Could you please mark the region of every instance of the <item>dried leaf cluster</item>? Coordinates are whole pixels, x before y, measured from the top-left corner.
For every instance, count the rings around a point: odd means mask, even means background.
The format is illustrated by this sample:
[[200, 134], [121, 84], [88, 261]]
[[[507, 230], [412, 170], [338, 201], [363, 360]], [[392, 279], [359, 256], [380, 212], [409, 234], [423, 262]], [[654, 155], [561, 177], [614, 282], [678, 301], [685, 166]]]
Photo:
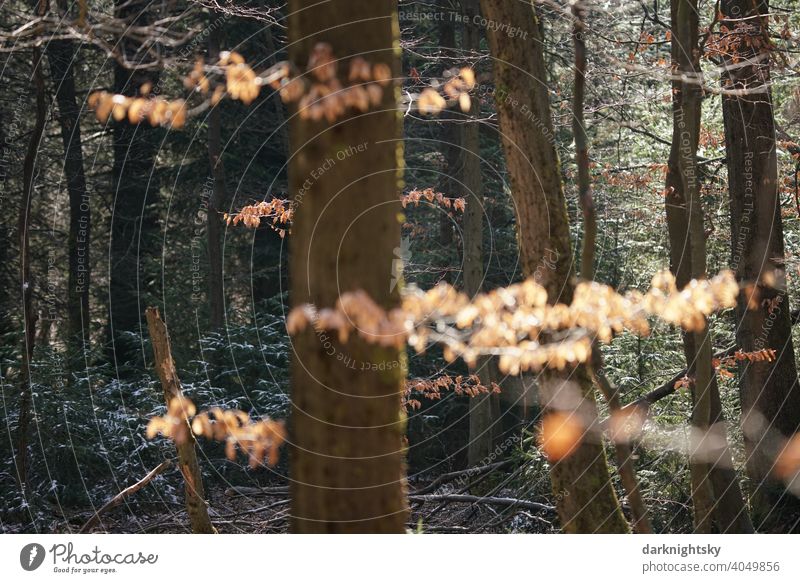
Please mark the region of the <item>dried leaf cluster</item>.
[[287, 233], [291, 235], [291, 231], [288, 227], [293, 219], [294, 210], [290, 200], [274, 198], [268, 201], [264, 201], [243, 207], [239, 212], [232, 215], [226, 213], [222, 216], [227, 225], [236, 225], [240, 223], [249, 228], [257, 228], [261, 223], [262, 219], [267, 219], [271, 227], [281, 235], [282, 239]]
[[500, 371], [507, 374], [518, 374], [523, 371], [550, 368], [560, 369], [588, 362], [594, 339], [607, 343], [623, 330], [645, 336], [651, 331], [648, 317], [654, 316], [690, 331], [699, 331], [705, 328], [707, 316], [721, 309], [735, 306], [739, 288], [732, 272], [726, 270], [710, 280], [693, 280], [682, 290], [677, 290], [674, 278], [667, 270], [654, 275], [651, 289], [644, 294], [633, 290], [623, 295], [607, 286], [593, 282], [581, 282], [576, 288], [571, 304], [549, 304], [546, 290], [531, 279], [470, 298], [444, 282], [426, 292], [413, 288], [406, 290], [401, 307], [385, 312], [363, 291], [343, 293], [334, 308], [320, 310], [308, 304], [294, 308], [286, 321], [289, 334], [296, 334], [311, 323], [317, 330], [337, 331], [341, 342], [346, 342], [353, 330], [368, 342], [401, 347], [406, 340], [420, 353], [431, 342], [443, 344], [445, 359], [452, 361], [460, 357], [473, 367], [479, 355], [498, 354]]
[[403, 396], [403, 406], [407, 409], [418, 409], [422, 406], [419, 398], [431, 400], [440, 400], [442, 391], [451, 391], [457, 395], [466, 395], [470, 397], [475, 397], [482, 394], [493, 393], [500, 393], [500, 388], [494, 381], [487, 386], [482, 383], [480, 378], [476, 375], [463, 376], [459, 375], [455, 377], [446, 374], [433, 379], [416, 379], [407, 381]]
[[762, 349], [750, 352], [736, 351], [734, 355], [719, 359], [716, 358], [712, 359], [712, 366], [717, 369], [718, 374], [723, 378], [731, 378], [736, 375], [729, 369], [734, 367], [740, 362], [773, 362], [776, 358], [776, 351], [773, 349]]
[[465, 199], [461, 197], [455, 198], [448, 197], [430, 187], [422, 190], [415, 189], [401, 196], [401, 203], [404, 209], [410, 204], [418, 206], [420, 202], [424, 200], [430, 203], [439, 205], [444, 208], [464, 212], [466, 203]]
[[[734, 63], [740, 62], [745, 55], [758, 54], [772, 49], [773, 45], [768, 35], [763, 31], [760, 23], [756, 20], [746, 20], [738, 19], [733, 28], [725, 24], [721, 25], [719, 31], [712, 34], [705, 47], [704, 57], [710, 59], [729, 59]], [[725, 16], [719, 13], [718, 20], [725, 20]], [[731, 80], [727, 80], [727, 84], [731, 84]]]
[[[232, 214], [224, 213], [223, 218], [227, 225], [236, 225], [241, 224], [249, 228], [258, 228], [263, 220], [267, 220], [270, 226], [283, 237], [287, 234], [291, 234], [291, 224], [294, 213], [294, 206], [292, 200], [274, 198], [268, 201], [263, 201], [242, 207], [238, 212]], [[443, 193], [435, 191], [431, 187], [423, 190], [413, 190], [401, 196], [400, 202], [405, 209], [410, 203], [417, 207], [421, 201], [425, 200], [433, 204], [438, 204], [444, 208], [464, 212], [466, 202], [464, 198], [446, 197]]]
[[132, 97], [101, 91], [97, 91], [90, 94], [88, 100], [89, 107], [95, 111], [96, 118], [102, 123], [107, 123], [110, 117], [119, 122], [126, 120], [130, 123], [135, 125], [147, 121], [152, 126], [160, 126], [176, 128], [184, 127], [187, 113], [185, 101], [181, 99], [171, 100], [149, 95], [151, 87], [148, 83], [142, 87], [140, 96]]
[[310, 324], [318, 331], [337, 331], [339, 342], [346, 343], [353, 331], [367, 343], [402, 349], [406, 344], [408, 319], [402, 308], [395, 308], [387, 312], [373, 301], [370, 296], [362, 290], [341, 294], [334, 307], [319, 309], [310, 304], [303, 304], [291, 310], [287, 318], [287, 330], [292, 336], [302, 331]]
[[471, 99], [469, 93], [475, 86], [476, 82], [474, 71], [467, 67], [449, 71], [445, 73], [449, 78], [443, 83], [441, 94], [438, 88], [430, 87], [423, 90], [417, 99], [416, 106], [420, 113], [428, 115], [438, 114], [448, 106], [447, 98], [457, 101], [462, 112], [467, 113], [471, 108]]
[[286, 438], [284, 423], [267, 419], [252, 420], [248, 414], [240, 410], [234, 409], [224, 410], [218, 407], [197, 414], [195, 405], [188, 399], [182, 397], [173, 399], [170, 403], [166, 415], [152, 418], [145, 431], [149, 440], [160, 434], [180, 445], [193, 438], [192, 434], [225, 443], [226, 456], [231, 460], [235, 459], [237, 447], [247, 455], [250, 466], [254, 468], [265, 462], [271, 466], [277, 463], [280, 449]]
[[268, 71], [271, 86], [280, 91], [281, 99], [287, 103], [297, 103], [299, 118], [315, 121], [325, 120], [332, 124], [350, 111], [363, 113], [380, 104], [383, 99], [384, 90], [391, 82], [393, 77], [391, 69], [385, 62], [370, 63], [361, 57], [350, 58], [347, 75], [339, 73], [340, 60], [335, 57], [332, 46], [327, 43], [317, 43], [312, 49], [304, 72], [292, 76], [289, 65], [283, 62]]

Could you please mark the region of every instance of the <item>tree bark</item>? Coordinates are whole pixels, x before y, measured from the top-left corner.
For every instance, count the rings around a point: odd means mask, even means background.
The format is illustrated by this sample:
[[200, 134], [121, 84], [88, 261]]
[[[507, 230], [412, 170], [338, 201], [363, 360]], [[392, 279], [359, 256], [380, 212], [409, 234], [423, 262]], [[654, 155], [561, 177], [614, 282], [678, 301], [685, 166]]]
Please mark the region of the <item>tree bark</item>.
[[[441, 191], [447, 196], [454, 196], [463, 186], [458, 183], [458, 178], [462, 172], [464, 161], [464, 154], [461, 149], [461, 145], [464, 139], [464, 125], [457, 122], [457, 113], [449, 111], [444, 111], [440, 114], [438, 123], [441, 134], [441, 144], [440, 149], [444, 163], [442, 176], [439, 182]], [[456, 44], [456, 26], [451, 18], [441, 18], [437, 23], [437, 30], [439, 38], [439, 49], [443, 65], [434, 69], [434, 73], [443, 76], [446, 71], [454, 66], [457, 57]], [[454, 232], [453, 219], [447, 212], [440, 212], [438, 216], [439, 220], [439, 243], [444, 249], [453, 246]], [[445, 0], [441, 0], [439, 8], [442, 14], [449, 10], [453, 10], [452, 4]]]
[[[768, 2], [764, 0], [723, 0], [720, 6], [725, 18], [719, 23], [732, 31], [733, 41], [732, 53], [724, 60], [726, 89], [746, 89], [752, 92], [744, 95], [723, 95], [722, 102], [725, 135], [731, 217], [732, 266], [740, 281], [758, 284], [759, 300], [757, 309], [747, 310], [747, 299], [742, 299], [736, 310], [736, 340], [742, 351], [774, 349], [776, 358], [773, 362], [745, 362], [740, 365], [740, 389], [747, 472], [751, 480], [752, 500], [757, 509], [769, 508], [782, 491], [771, 478], [771, 472], [779, 447], [770, 434], [792, 435], [800, 429], [800, 395], [791, 330], [789, 298], [786, 290], [784, 241], [778, 186], [775, 128], [770, 82], [770, 57], [764, 39], [768, 34], [767, 24]], [[747, 41], [761, 44], [748, 47]], [[774, 275], [774, 283], [769, 282], [769, 274]]]
[[[222, 238], [222, 225], [221, 214], [226, 198], [225, 172], [221, 149], [221, 128], [220, 105], [210, 108], [208, 123], [208, 152], [213, 182], [213, 189], [208, 201], [207, 216], [207, 237], [209, 265], [209, 291], [210, 325], [213, 332], [223, 329], [225, 318]], [[221, 27], [223, 19], [222, 13], [214, 12], [209, 25], [208, 53], [209, 61], [213, 63], [218, 60], [220, 48]]]
[[[725, 424], [715, 374], [711, 365], [711, 346], [707, 329], [701, 333], [683, 333], [683, 343], [689, 374], [694, 377], [692, 425], [700, 435], [713, 437], [713, 441], [724, 445], [713, 452], [704, 452], [700, 459], [714, 461], [709, 463], [696, 459], [691, 463], [692, 486], [696, 531], [711, 532], [714, 521], [719, 532], [752, 532], [752, 526], [743, 501], [727, 440]], [[699, 139], [701, 108], [701, 92], [699, 84], [677, 80], [673, 82], [673, 133], [666, 180], [667, 194], [665, 201], [670, 250], [670, 267], [679, 288], [684, 287], [692, 278], [706, 277], [706, 246], [696, 153]], [[699, 67], [697, 50], [698, 36], [698, 19], [696, 3], [685, 0], [674, 0], [671, 5], [673, 67], [688, 78], [696, 77]], [[707, 447], [711, 440], [705, 439], [697, 445]]]
[[[290, 60], [299, 67], [304, 66], [314, 45], [329, 42], [345, 76], [350, 58], [356, 55], [390, 67], [394, 79], [384, 89], [381, 103], [363, 114], [349, 114], [332, 124], [291, 116], [290, 192], [295, 204], [290, 263], [290, 294], [293, 307], [309, 302], [321, 308], [333, 307], [341, 293], [362, 289], [384, 310], [399, 306], [399, 289], [392, 290], [393, 256], [400, 243], [399, 204], [403, 166], [402, 119], [398, 106], [400, 66], [396, 2], [389, 0], [333, 0], [319, 5], [315, 0], [292, 0], [289, 4]], [[400, 401], [406, 372], [405, 350], [368, 344], [354, 334], [344, 343], [329, 335], [309, 329], [294, 336], [294, 355], [291, 368], [292, 393], [290, 469], [291, 473], [292, 531], [327, 533], [346, 532], [403, 533], [407, 516], [402, 438], [406, 427]], [[322, 179], [314, 178], [325, 165]]]
[[[189, 427], [188, 438], [184, 443], [176, 443], [179, 467], [184, 479], [185, 503], [193, 534], [207, 534], [216, 532], [209, 518], [201, 473], [197, 458], [194, 435]], [[166, 325], [161, 319], [157, 308], [151, 307], [146, 309], [146, 317], [154, 354], [154, 364], [162, 386], [167, 407], [175, 399], [182, 399], [182, 390], [172, 356], [169, 337]], [[185, 422], [189, 424], [188, 417]]]
[[74, 44], [72, 40], [52, 40], [47, 45], [47, 54], [58, 107], [58, 115], [65, 155], [63, 168], [66, 179], [70, 213], [69, 217], [68, 260], [67, 320], [68, 345], [70, 349], [72, 366], [79, 369], [84, 363], [84, 351], [89, 348], [90, 334], [90, 305], [89, 301], [90, 277], [90, 246], [91, 224], [90, 200], [85, 177], [80, 122], [80, 108], [76, 96], [73, 62], [76, 56]]
[[573, 132], [578, 180], [578, 194], [584, 222], [582, 251], [581, 256], [581, 278], [588, 281], [594, 280], [595, 266], [595, 252], [597, 232], [596, 210], [592, 190], [589, 163], [589, 142], [584, 119], [585, 86], [586, 80], [586, 34], [585, 17], [586, 7], [579, 1], [572, 4], [573, 28], [572, 36], [575, 55], [575, 67], [573, 93]]
[[[481, 0], [482, 16], [490, 21], [515, 24], [528, 34], [509, 39], [503, 32], [490, 28], [487, 32], [491, 52], [494, 59], [495, 94], [505, 154], [516, 211], [521, 266], [525, 275], [536, 279], [548, 292], [550, 301], [571, 302], [573, 290], [572, 254], [566, 205], [550, 110], [542, 38], [533, 4], [516, 0]], [[551, 479], [563, 529], [567, 532], [629, 532], [611, 481], [602, 441], [588, 438], [582, 441], [576, 452], [551, 466]], [[591, 380], [582, 366], [569, 377], [553, 371], [541, 375], [540, 402], [545, 411], [558, 407], [561, 402], [575, 400], [566, 397], [579, 396], [578, 408], [588, 423], [597, 415]]]
[[[20, 375], [19, 413], [16, 440], [17, 451], [15, 461], [17, 482], [24, 496], [28, 494], [28, 436], [32, 413], [31, 363], [34, 347], [37, 316], [33, 304], [33, 283], [31, 273], [30, 235], [30, 214], [35, 188], [36, 163], [46, 121], [46, 108], [44, 79], [42, 71], [42, 52], [37, 46], [32, 51], [32, 81], [35, 98], [36, 117], [29, 141], [23, 164], [23, 192], [17, 222], [17, 233], [20, 252], [20, 283], [23, 329], [23, 340]], [[45, 0], [39, 0], [37, 4], [37, 14], [44, 15], [46, 11]]]
[[[463, 268], [464, 292], [471, 297], [481, 292], [485, 275], [483, 256], [483, 244], [484, 188], [481, 171], [480, 134], [480, 125], [476, 118], [480, 115], [480, 103], [476, 96], [471, 102], [471, 110], [461, 123], [461, 156], [463, 161], [461, 169], [461, 182], [466, 200], [463, 223]], [[497, 395], [491, 392], [471, 397], [469, 403], [469, 428], [468, 467], [483, 465], [492, 460], [492, 452], [500, 432], [499, 420], [495, 414], [499, 406]], [[467, 24], [463, 29], [463, 46], [466, 51], [478, 51], [480, 47], [479, 29], [472, 24], [474, 17], [480, 14], [478, 0], [464, 0], [463, 5], [463, 15]], [[481, 356], [476, 364], [476, 373], [484, 386], [491, 386], [490, 358]]]
[[[146, 122], [135, 126], [125, 121], [113, 123], [113, 165], [112, 169], [114, 200], [111, 222], [111, 237], [109, 253], [109, 337], [115, 363], [120, 364], [133, 359], [137, 350], [142, 349], [130, 336], [131, 332], [143, 334], [141, 317], [146, 293], [151, 290], [147, 279], [143, 278], [144, 263], [152, 257], [153, 235], [157, 228], [157, 220], [153, 215], [149, 197], [158, 191], [155, 181], [155, 132]], [[130, 96], [138, 95], [143, 86], [150, 83], [154, 93], [159, 93], [157, 85], [158, 75], [147, 70], [127, 69], [116, 62], [114, 72], [114, 92]], [[153, 6], [145, 0], [116, 0], [115, 16], [137, 25], [147, 25], [153, 17]], [[118, 45], [126, 58], [136, 63], [145, 57], [139, 56], [138, 46], [130, 40], [122, 39]]]

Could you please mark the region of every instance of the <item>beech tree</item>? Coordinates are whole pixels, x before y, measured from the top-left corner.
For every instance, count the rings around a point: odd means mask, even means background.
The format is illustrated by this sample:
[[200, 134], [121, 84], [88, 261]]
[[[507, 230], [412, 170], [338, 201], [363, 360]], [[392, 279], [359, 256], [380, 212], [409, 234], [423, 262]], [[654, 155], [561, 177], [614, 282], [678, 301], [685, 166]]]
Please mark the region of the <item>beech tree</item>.
[[775, 361], [743, 362], [740, 374], [740, 389], [747, 472], [751, 480], [753, 500], [763, 513], [776, 493], [772, 475], [777, 449], [775, 434], [785, 436], [794, 434], [800, 426], [800, 391], [791, 332], [790, 305], [787, 298], [783, 224], [779, 199], [775, 127], [770, 80], [772, 42], [769, 37], [768, 19], [769, 5], [767, 1], [724, 0], [720, 3], [722, 36], [720, 60], [726, 71], [723, 88], [729, 91], [722, 98], [731, 221], [731, 264], [741, 282], [755, 285], [750, 298], [743, 298], [736, 312], [736, 340], [743, 351], [770, 349], [775, 350]]
[[[357, 56], [391, 71], [378, 103], [367, 113], [348, 115], [333, 122], [312, 120], [301, 104], [293, 109], [290, 124], [290, 191], [295, 207], [291, 245], [291, 304], [333, 307], [342, 293], [363, 290], [385, 310], [399, 304], [399, 291], [391, 286], [394, 251], [400, 244], [399, 203], [403, 162], [402, 123], [398, 103], [399, 54], [396, 4], [388, 0], [335, 0], [321, 4], [308, 0], [294, 0], [289, 3], [290, 61], [296, 66], [306, 66], [311, 80], [324, 83], [345, 75], [349, 62]], [[309, 328], [293, 338], [291, 437], [291, 527], [294, 532], [404, 532], [407, 514], [402, 439], [405, 424], [401, 410], [401, 394], [406, 372], [405, 356], [399, 347], [371, 345], [356, 337], [344, 340], [319, 334]]]
[[[495, 98], [498, 111], [505, 155], [515, 203], [521, 264], [526, 277], [539, 276], [538, 281], [547, 291], [550, 302], [570, 302], [573, 289], [572, 251], [559, 161], [554, 142], [541, 33], [532, 3], [518, 0], [484, 1], [480, 2], [483, 16], [493, 21], [520, 23], [527, 35], [510, 40], [497, 30], [487, 30], [493, 61], [494, 82], [498, 89]], [[627, 532], [628, 528], [612, 485], [602, 443], [584, 440], [571, 456], [552, 464], [551, 479], [563, 528], [568, 532]], [[596, 405], [591, 382], [584, 368], [579, 368], [570, 376], [547, 371], [540, 378], [540, 402], [544, 409], [559, 409], [572, 400], [564, 395], [573, 390], [579, 391], [581, 402], [573, 406], [589, 416], [596, 416]], [[549, 260], [553, 260], [553, 269], [541, 268]]]
[[[673, 134], [667, 173], [666, 214], [670, 245], [670, 265], [679, 287], [683, 287], [693, 278], [706, 278], [706, 238], [699, 182], [701, 178], [697, 157], [701, 115], [701, 83], [698, 42], [699, 36], [697, 6], [690, 1], [676, 0], [671, 4], [671, 20], [672, 24], [671, 53], [674, 68], [681, 76], [673, 82]], [[712, 350], [707, 326], [703, 333], [683, 333], [684, 349], [688, 368], [693, 377], [693, 405], [692, 422], [700, 436], [693, 447], [692, 475], [695, 528], [702, 532], [711, 532], [714, 521], [721, 532], [752, 532], [752, 527], [743, 502], [727, 441], [724, 417], [722, 413], [716, 378], [712, 365]], [[711, 452], [705, 450], [712, 441], [717, 444]]]

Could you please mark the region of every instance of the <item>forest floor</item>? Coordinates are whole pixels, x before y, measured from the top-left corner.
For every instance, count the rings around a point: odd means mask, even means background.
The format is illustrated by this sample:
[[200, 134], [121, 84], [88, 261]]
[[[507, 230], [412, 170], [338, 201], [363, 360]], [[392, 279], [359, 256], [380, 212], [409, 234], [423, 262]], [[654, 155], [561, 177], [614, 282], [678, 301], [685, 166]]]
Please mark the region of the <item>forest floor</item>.
[[[451, 487], [439, 476], [432, 480], [419, 480], [409, 484], [409, 504], [411, 512], [408, 527], [409, 532], [426, 533], [538, 533], [557, 532], [554, 509], [547, 504], [516, 499], [512, 488], [496, 489], [485, 495], [473, 494]], [[209, 492], [209, 507], [212, 521], [220, 533], [283, 533], [288, 531], [290, 505], [288, 485], [261, 488], [235, 487]], [[181, 504], [140, 505], [131, 500], [129, 506], [124, 504], [103, 514], [91, 533], [189, 533], [188, 518]], [[68, 522], [54, 518], [52, 528], [54, 532], [77, 532], [92, 514], [93, 510], [73, 512]], [[5, 524], [6, 531], [13, 525]]]

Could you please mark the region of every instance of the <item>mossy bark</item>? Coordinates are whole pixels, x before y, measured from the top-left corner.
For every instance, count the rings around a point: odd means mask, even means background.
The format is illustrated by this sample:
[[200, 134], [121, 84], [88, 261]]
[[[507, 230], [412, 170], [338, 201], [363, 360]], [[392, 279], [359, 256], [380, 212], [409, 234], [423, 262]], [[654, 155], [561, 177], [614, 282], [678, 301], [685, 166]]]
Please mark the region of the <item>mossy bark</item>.
[[[715, 374], [711, 364], [712, 349], [707, 327], [702, 333], [683, 333], [684, 350], [690, 374], [694, 379], [692, 394], [693, 402], [692, 423], [697, 432], [712, 437], [697, 444], [702, 449], [691, 463], [692, 498], [694, 507], [695, 529], [699, 532], [710, 532], [715, 528], [721, 532], [752, 532], [752, 525], [745, 508], [727, 439], [725, 423]], [[673, 133], [666, 180], [667, 193], [665, 203], [670, 249], [670, 268], [680, 289], [693, 278], [706, 278], [706, 245], [702, 205], [699, 188], [700, 172], [696, 157], [701, 119], [701, 89], [697, 81], [674, 80], [672, 85], [673, 105]], [[672, 34], [671, 48], [673, 67], [689, 79], [699, 71], [698, 52], [698, 18], [696, 2], [687, 0], [674, 0], [671, 6]], [[714, 452], [706, 451], [711, 442], [722, 444]]]
[[[487, 32], [494, 67], [495, 97], [516, 214], [521, 267], [526, 276], [533, 277], [547, 289], [551, 302], [570, 302], [573, 291], [572, 251], [569, 235], [569, 226], [559, 161], [554, 141], [555, 134], [551, 118], [541, 30], [532, 3], [516, 0], [481, 0], [483, 17], [497, 23], [512, 23], [526, 33], [512, 38], [491, 27]], [[587, 435], [575, 452], [551, 467], [551, 479], [563, 531], [575, 533], [608, 532], [630, 532], [611, 482], [604, 447], [599, 437]], [[558, 395], [566, 391], [576, 391], [581, 401], [579, 408], [588, 421], [597, 413], [591, 381], [582, 367], [570, 375], [549, 372], [541, 376], [540, 403], [545, 410], [557, 407]]]

